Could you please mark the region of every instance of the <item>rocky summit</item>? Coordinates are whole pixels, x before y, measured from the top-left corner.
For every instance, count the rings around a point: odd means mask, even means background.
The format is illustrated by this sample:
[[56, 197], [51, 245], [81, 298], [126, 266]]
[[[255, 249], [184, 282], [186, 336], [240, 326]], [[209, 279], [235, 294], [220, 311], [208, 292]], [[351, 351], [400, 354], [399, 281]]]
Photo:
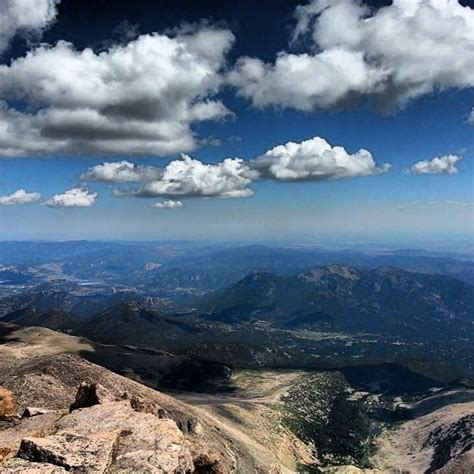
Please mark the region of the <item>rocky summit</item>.
[[[191, 408], [160, 393], [123, 378], [72, 355], [59, 355], [51, 357], [39, 357], [29, 361], [18, 361], [14, 376], [5, 377], [5, 372], [0, 376], [1, 382], [10, 388], [0, 388], [1, 429], [0, 433], [1, 473], [51, 473], [71, 471], [100, 473], [111, 472], [182, 473], [200, 472], [219, 473], [231, 472], [236, 465], [235, 455], [223, 437], [216, 437], [215, 428], [199, 420]], [[80, 379], [84, 379], [74, 389], [73, 384]], [[33, 403], [42, 406], [32, 408]]]
[[[125, 392], [119, 398], [101, 385], [94, 383], [81, 383], [76, 397], [69, 409], [37, 410], [26, 409], [23, 415], [8, 421], [9, 426], [0, 433], [0, 449], [3, 454], [3, 473], [41, 472], [63, 472], [67, 471], [103, 473], [108, 472], [186, 473], [197, 472], [224, 473], [230, 470], [223, 464], [223, 456], [196, 439], [192, 439], [195, 434], [183, 429], [198, 425], [190, 423], [179, 424], [168, 411], [149, 399]], [[2, 393], [12, 393], [2, 388]]]

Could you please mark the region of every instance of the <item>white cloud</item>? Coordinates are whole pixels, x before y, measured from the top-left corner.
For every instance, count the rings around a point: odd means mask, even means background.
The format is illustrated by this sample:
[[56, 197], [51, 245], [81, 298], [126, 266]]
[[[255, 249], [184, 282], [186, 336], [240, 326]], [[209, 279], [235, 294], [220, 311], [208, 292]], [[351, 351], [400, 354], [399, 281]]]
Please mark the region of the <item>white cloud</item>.
[[246, 161], [239, 158], [228, 158], [215, 164], [207, 164], [183, 154], [179, 160], [174, 160], [164, 167], [138, 165], [129, 161], [107, 162], [93, 166], [81, 175], [81, 179], [106, 183], [118, 183], [135, 182], [141, 184], [136, 188], [116, 188], [112, 193], [116, 196], [154, 197], [231, 197], [236, 198], [253, 196], [253, 191], [248, 187], [255, 181], [266, 179], [285, 181], [316, 181], [363, 176], [380, 175], [391, 169], [389, 164], [377, 164], [369, 151], [361, 149], [351, 155], [342, 146], [333, 146], [319, 136], [299, 143], [290, 142], [275, 147], [253, 160]]
[[164, 209], [171, 209], [182, 208], [183, 206], [182, 202], [181, 201], [171, 200], [167, 200], [159, 202], [158, 202], [152, 205], [151, 207], [155, 208]]
[[472, 108], [467, 121], [468, 121], [469, 124], [474, 126], [474, 108]]
[[380, 79], [379, 73], [375, 70], [366, 69], [362, 53], [340, 50], [332, 50], [315, 55], [306, 54], [296, 55], [283, 52], [279, 54], [274, 65], [265, 64], [261, 60], [253, 58], [241, 58], [229, 76], [230, 83], [239, 88], [239, 94], [252, 100], [253, 105], [257, 107], [263, 107], [271, 105], [308, 111], [318, 108], [330, 107], [348, 99], [350, 94], [361, 94], [370, 93], [375, 87]]
[[254, 58], [242, 57], [229, 76], [229, 82], [238, 88], [241, 95], [252, 100], [255, 107], [271, 106], [290, 107], [305, 111], [334, 106], [365, 96], [375, 96], [380, 103], [391, 106], [402, 105], [410, 100], [431, 92], [451, 88], [466, 88], [474, 86], [474, 10], [467, 6], [463, 7], [455, 0], [394, 0], [392, 4], [374, 11], [356, 0], [314, 0], [307, 5], [298, 7], [296, 11], [297, 22], [293, 38], [297, 40], [310, 35], [312, 47], [303, 54], [279, 53], [273, 65]]
[[151, 181], [145, 182], [137, 189], [122, 189], [113, 191], [115, 195], [123, 196], [127, 195], [145, 197], [154, 197], [158, 196], [171, 197], [187, 196], [196, 197], [245, 197], [253, 195], [253, 191], [247, 187], [251, 182], [255, 173], [250, 170], [244, 160], [237, 158], [228, 158], [216, 164], [207, 164], [183, 154], [181, 159], [172, 161], [165, 167], [161, 169], [161, 178]]
[[349, 154], [343, 147], [330, 145], [324, 138], [316, 137], [299, 143], [289, 142], [283, 145], [276, 146], [255, 160], [251, 162], [252, 168], [258, 171], [261, 177], [285, 181], [318, 181], [332, 179], [383, 174], [389, 170], [390, 165], [386, 164], [378, 166], [369, 151], [362, 149], [353, 154]]
[[49, 207], [57, 208], [64, 207], [90, 207], [95, 204], [98, 193], [91, 192], [86, 188], [73, 188], [60, 194], [56, 194], [46, 201], [45, 204]]
[[440, 157], [436, 157], [429, 161], [425, 160], [420, 161], [414, 164], [409, 168], [409, 172], [413, 174], [445, 174], [450, 175], [458, 173], [458, 169], [456, 168], [456, 164], [461, 158], [460, 156], [449, 154], [451, 155], [445, 155]]
[[125, 45], [116, 45], [101, 53], [96, 53], [88, 48], [78, 52], [72, 44], [62, 41], [53, 46], [43, 45], [27, 53], [25, 57], [13, 60], [11, 64], [0, 66], [0, 95], [10, 101], [25, 101], [33, 112], [19, 112], [4, 102], [0, 110], [0, 154], [18, 156], [42, 153], [50, 154], [59, 153], [116, 153], [164, 155], [194, 149], [198, 143], [191, 128], [193, 123], [208, 120], [220, 120], [230, 113], [220, 101], [213, 98], [222, 84], [221, 71], [225, 64], [225, 57], [235, 38], [230, 31], [201, 24], [178, 32], [173, 36], [154, 34], [143, 35]]
[[39, 200], [41, 198], [41, 194], [36, 192], [29, 193], [22, 189], [18, 189], [18, 190], [9, 195], [5, 196], [0, 196], [0, 205], [10, 206], [13, 205], [20, 205], [32, 203]]
[[107, 162], [90, 167], [88, 171], [82, 174], [80, 178], [85, 181], [96, 181], [106, 183], [141, 182], [145, 182], [160, 179], [163, 173], [162, 169], [152, 166], [140, 166], [125, 160], [124, 161], [114, 162]]
[[0, 53], [5, 52], [14, 36], [19, 33], [24, 34], [39, 34], [53, 22], [57, 14], [57, 10], [56, 6], [61, 0], [3, 0], [1, 5], [0, 26]]
[[465, 201], [439, 200], [441, 201], [415, 201], [404, 203], [396, 207], [394, 211], [404, 212], [423, 211], [428, 209], [435, 210], [443, 212], [450, 211], [474, 210], [474, 203]]
[[206, 146], [217, 147], [222, 145], [222, 139], [213, 136], [209, 136], [200, 140], [200, 145]]

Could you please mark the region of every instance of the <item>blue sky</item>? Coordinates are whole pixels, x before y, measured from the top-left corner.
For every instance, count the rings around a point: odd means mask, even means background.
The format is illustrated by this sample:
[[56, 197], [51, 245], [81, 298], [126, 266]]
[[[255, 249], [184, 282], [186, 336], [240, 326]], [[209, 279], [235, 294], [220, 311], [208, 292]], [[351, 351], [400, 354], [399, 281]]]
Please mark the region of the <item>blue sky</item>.
[[[8, 196], [20, 189], [41, 194], [41, 198], [28, 204], [0, 205], [0, 230], [2, 239], [233, 239], [292, 239], [296, 240], [362, 236], [378, 239], [401, 236], [431, 239], [441, 236], [472, 237], [474, 228], [474, 193], [473, 189], [474, 127], [467, 122], [474, 103], [474, 92], [468, 76], [462, 88], [446, 85], [415, 97], [381, 112], [373, 95], [364, 95], [349, 103], [299, 110], [298, 106], [252, 105], [252, 98], [243, 96], [232, 85], [222, 84], [212, 98], [221, 101], [232, 114], [203, 122], [190, 122], [189, 127], [196, 140], [193, 149], [182, 151], [205, 163], [219, 163], [226, 157], [254, 160], [277, 145], [322, 137], [333, 146], [342, 146], [350, 156], [362, 148], [369, 151], [377, 165], [387, 163], [393, 165], [387, 173], [337, 177], [325, 180], [306, 178], [287, 182], [264, 174], [247, 185], [254, 193], [251, 197], [230, 198], [189, 195], [158, 195], [151, 197], [113, 196], [113, 188], [138, 186], [134, 183], [86, 182], [79, 176], [95, 165], [123, 160], [138, 165], [151, 165], [163, 168], [170, 161], [180, 159], [180, 152], [136, 154], [128, 146], [124, 151], [80, 153], [66, 149], [46, 153], [30, 147], [18, 152], [22, 156], [12, 157], [6, 151], [0, 159], [0, 196]], [[318, 54], [303, 44], [292, 47], [289, 42], [294, 26], [294, 2], [265, 2], [258, 8], [217, 7], [211, 2], [206, 2], [183, 15], [179, 4], [143, 2], [134, 10], [127, 4], [103, 2], [97, 12], [80, 9], [77, 2], [63, 0], [46, 27], [25, 40], [18, 31], [4, 48], [3, 61], [7, 66], [36, 48], [40, 40], [53, 45], [60, 39], [71, 41], [77, 51], [87, 46], [106, 51], [111, 45], [135, 40], [136, 35], [163, 31], [185, 21], [192, 22], [204, 17], [235, 35], [235, 41], [227, 56], [225, 68], [231, 71], [241, 56], [251, 56], [267, 62], [275, 61], [276, 52], [284, 49], [296, 55]], [[43, 205], [52, 196], [76, 187], [87, 187], [89, 193], [98, 193], [92, 206]], [[448, 155], [458, 156], [457, 173], [434, 172], [417, 174], [406, 172], [414, 163]], [[0, 71], [0, 91], [11, 109], [29, 111], [43, 108], [29, 96], [19, 103], [11, 86], [3, 86]], [[152, 204], [168, 198], [182, 202], [182, 208], [168, 209], [150, 208]], [[116, 39], [113, 30], [125, 20], [135, 37]], [[392, 2], [371, 3], [371, 16]], [[220, 142], [211, 146], [198, 142], [210, 137]], [[261, 32], [261, 18], [268, 18], [267, 32]]]

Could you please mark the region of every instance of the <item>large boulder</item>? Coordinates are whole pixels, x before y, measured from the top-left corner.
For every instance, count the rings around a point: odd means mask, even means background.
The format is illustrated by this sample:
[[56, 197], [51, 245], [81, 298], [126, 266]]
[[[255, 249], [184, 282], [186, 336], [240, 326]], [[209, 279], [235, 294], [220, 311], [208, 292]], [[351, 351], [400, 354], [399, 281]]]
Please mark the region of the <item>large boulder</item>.
[[130, 395], [127, 393], [125, 393], [122, 398], [129, 401], [131, 406], [135, 411], [139, 412], [152, 414], [157, 416], [160, 418], [167, 418], [171, 417], [167, 413], [165, 409], [148, 399], [135, 395]]
[[[108, 472], [143, 472], [154, 474], [204, 472], [221, 472], [218, 458], [204, 454], [196, 456], [192, 450], [193, 446], [173, 420], [133, 409], [129, 399], [99, 404], [75, 410], [57, 420], [53, 427], [47, 430], [47, 435], [23, 438], [15, 458], [6, 460], [5, 472], [28, 472], [26, 468], [33, 469], [33, 465], [41, 466], [41, 472], [60, 472], [52, 468], [61, 468], [67, 471], [99, 473]], [[21, 421], [40, 419], [41, 415]]]
[[[195, 445], [186, 436], [174, 420], [167, 417], [165, 411], [158, 405], [147, 398], [125, 393], [119, 398], [98, 383], [85, 382], [80, 384], [75, 400], [68, 414], [56, 412], [53, 424], [37, 435], [31, 434], [33, 425], [44, 426], [39, 424], [40, 420], [54, 414], [47, 413], [23, 417], [12, 432], [15, 436], [6, 436], [10, 442], [16, 437], [17, 443], [21, 440], [19, 448], [10, 443], [11, 453], [17, 453], [15, 457], [6, 461], [6, 467], [12, 472], [22, 472], [18, 463], [27, 462], [20, 466], [25, 469], [33, 469], [33, 465], [41, 468], [42, 472], [55, 472], [56, 467], [67, 471], [99, 473], [108, 472], [146, 472], [152, 474], [204, 472], [221, 472], [217, 459], [201, 450], [196, 456]], [[0, 434], [0, 447], [2, 438]]]
[[[3, 468], [17, 469], [17, 463], [28, 469], [34, 464], [40, 465], [43, 470], [55, 465], [49, 463], [30, 461], [16, 456], [22, 440], [26, 438], [41, 438], [68, 433], [86, 436], [100, 432], [111, 432], [120, 431], [120, 441], [116, 459], [110, 469], [137, 472], [184, 472], [194, 469], [198, 472], [234, 472], [237, 466], [248, 462], [248, 452], [243, 457], [239, 443], [239, 459], [229, 433], [221, 431], [220, 424], [197, 409], [173, 398], [86, 361], [75, 355], [67, 354], [22, 358], [9, 363], [1, 370], [3, 352], [0, 346], [0, 384], [13, 392], [17, 411], [23, 413], [28, 408], [24, 417], [3, 422], [7, 429], [0, 429], [0, 446], [8, 449]], [[40, 407], [39, 411], [30, 407]]]
[[68, 471], [78, 471], [85, 472], [104, 473], [112, 461], [113, 453], [118, 439], [119, 433], [96, 433], [92, 435], [84, 436], [71, 433], [63, 433], [43, 438], [26, 438], [22, 440], [18, 454], [18, 457], [34, 462], [47, 463], [64, 468]]
[[194, 472], [193, 459], [188, 446], [188, 441], [173, 420], [159, 417], [153, 414], [134, 410], [128, 399], [123, 401], [109, 402], [82, 409], [75, 410], [56, 424], [57, 433], [64, 433], [73, 432], [84, 437], [93, 436], [99, 427], [102, 432], [119, 433], [120, 440], [117, 444], [114, 461], [112, 469], [121, 472], [140, 472], [155, 473]]
[[16, 458], [9, 463], [8, 467], [4, 467], [1, 472], [4, 474], [63, 474], [67, 472], [64, 468], [50, 464], [46, 463], [42, 463], [30, 462], [26, 460], [20, 458]]
[[84, 408], [89, 407], [107, 402], [115, 401], [115, 399], [108, 390], [98, 383], [94, 383], [82, 382], [79, 387], [76, 396], [75, 401], [71, 404], [70, 408], [70, 412], [80, 408]]
[[25, 417], [21, 419], [16, 419], [5, 428], [0, 430], [0, 465], [2, 460], [5, 462], [10, 458], [14, 457], [18, 451], [23, 439], [33, 437], [41, 437], [52, 430], [55, 424], [65, 413], [58, 411], [38, 415], [31, 417]]
[[0, 386], [0, 418], [11, 417], [16, 416], [16, 412], [13, 394], [12, 392]]

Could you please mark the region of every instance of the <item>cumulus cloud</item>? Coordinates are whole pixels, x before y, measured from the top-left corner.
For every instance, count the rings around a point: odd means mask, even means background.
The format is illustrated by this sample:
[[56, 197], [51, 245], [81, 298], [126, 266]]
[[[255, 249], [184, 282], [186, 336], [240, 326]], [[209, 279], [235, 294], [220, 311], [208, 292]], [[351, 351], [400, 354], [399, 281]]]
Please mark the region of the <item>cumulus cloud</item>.
[[[253, 160], [243, 160], [239, 158], [228, 158], [214, 164], [207, 164], [183, 154], [179, 160], [174, 160], [164, 167], [138, 165], [129, 161], [107, 162], [90, 167], [80, 178], [85, 181], [90, 180], [106, 183], [140, 183], [137, 188], [117, 188], [112, 191], [115, 196], [154, 197], [227, 197], [236, 198], [253, 196], [253, 191], [248, 187], [255, 181], [267, 179], [282, 181], [316, 181], [363, 176], [380, 175], [390, 170], [390, 164], [377, 164], [369, 150], [361, 149], [351, 154], [340, 146], [333, 146], [319, 136], [299, 143], [290, 142], [276, 146]], [[162, 208], [162, 202], [153, 207]]]
[[265, 64], [261, 60], [253, 58], [240, 58], [235, 69], [229, 75], [229, 82], [237, 87], [241, 95], [252, 100], [253, 105], [257, 107], [276, 106], [307, 111], [334, 106], [350, 98], [351, 94], [365, 94], [373, 90], [380, 79], [377, 71], [366, 69], [362, 53], [356, 52], [351, 52], [340, 50], [326, 51], [315, 56], [308, 54], [295, 55], [283, 52], [279, 54], [274, 65]]
[[13, 205], [20, 205], [32, 203], [37, 201], [41, 198], [41, 194], [36, 192], [29, 193], [23, 189], [18, 189], [18, 190], [9, 195], [5, 196], [0, 196], [0, 205], [10, 206]]
[[57, 14], [57, 9], [56, 7], [60, 0], [3, 0], [1, 5], [0, 26], [0, 53], [3, 53], [8, 47], [11, 41], [16, 34], [38, 34], [50, 25], [54, 20]]
[[94, 205], [96, 201], [98, 194], [91, 192], [86, 188], [73, 188], [64, 192], [65, 193], [56, 194], [46, 201], [45, 204], [49, 207], [57, 208], [64, 207], [90, 207]]
[[228, 158], [216, 164], [207, 164], [183, 154], [180, 160], [171, 161], [166, 167], [157, 170], [161, 175], [158, 179], [145, 182], [137, 189], [115, 189], [114, 194], [120, 196], [158, 197], [156, 196], [171, 197], [187, 196], [194, 197], [245, 197], [253, 195], [253, 191], [248, 188], [255, 173], [250, 170], [244, 160], [237, 158]]
[[107, 162], [90, 167], [88, 171], [82, 174], [80, 178], [85, 181], [96, 181], [106, 183], [141, 182], [145, 182], [160, 179], [163, 173], [162, 169], [154, 166], [140, 166], [125, 160], [124, 161], [114, 162]]
[[339, 105], [364, 96], [374, 96], [383, 105], [398, 106], [425, 94], [450, 88], [466, 88], [474, 86], [474, 10], [467, 6], [461, 6], [457, 0], [394, 0], [392, 4], [374, 11], [357, 0], [314, 0], [307, 5], [298, 7], [296, 11], [297, 21], [293, 36], [294, 41], [310, 37], [310, 47], [305, 53], [291, 54], [285, 51], [280, 52], [272, 65], [259, 59], [246, 57], [241, 58], [229, 76], [229, 82], [238, 88], [239, 94], [251, 100], [255, 107], [273, 106], [286, 107], [307, 111]]
[[[201, 24], [176, 33], [172, 36], [157, 33], [144, 35], [124, 45], [116, 45], [99, 54], [88, 48], [79, 51], [70, 43], [61, 40], [55, 45], [42, 45], [8, 64], [0, 66], [0, 95], [9, 100], [0, 105], [0, 154], [19, 156], [32, 154], [77, 153], [81, 154], [108, 153], [148, 154], [163, 155], [195, 149], [198, 143], [191, 128], [193, 123], [209, 120], [221, 120], [230, 113], [222, 102], [214, 98], [222, 83], [221, 71], [225, 64], [225, 57], [235, 38], [230, 31]], [[29, 113], [14, 109], [14, 101], [22, 101], [29, 105]]]
[[346, 178], [383, 174], [389, 170], [390, 165], [386, 164], [378, 166], [370, 152], [364, 149], [360, 149], [356, 153], [350, 154], [341, 146], [331, 146], [324, 138], [316, 137], [299, 143], [289, 142], [283, 145], [276, 146], [251, 162], [252, 168], [258, 172], [261, 178], [267, 178], [284, 181], [319, 181], [331, 179]]
[[182, 202], [181, 201], [173, 200], [164, 200], [166, 201], [157, 202], [150, 207], [161, 209], [171, 209], [182, 208], [183, 206]]
[[418, 161], [409, 168], [409, 172], [413, 174], [445, 174], [450, 175], [458, 173], [458, 169], [456, 168], [456, 164], [461, 158], [460, 156], [449, 154], [451, 155], [445, 155], [440, 157], [436, 157], [429, 161], [427, 160]]

